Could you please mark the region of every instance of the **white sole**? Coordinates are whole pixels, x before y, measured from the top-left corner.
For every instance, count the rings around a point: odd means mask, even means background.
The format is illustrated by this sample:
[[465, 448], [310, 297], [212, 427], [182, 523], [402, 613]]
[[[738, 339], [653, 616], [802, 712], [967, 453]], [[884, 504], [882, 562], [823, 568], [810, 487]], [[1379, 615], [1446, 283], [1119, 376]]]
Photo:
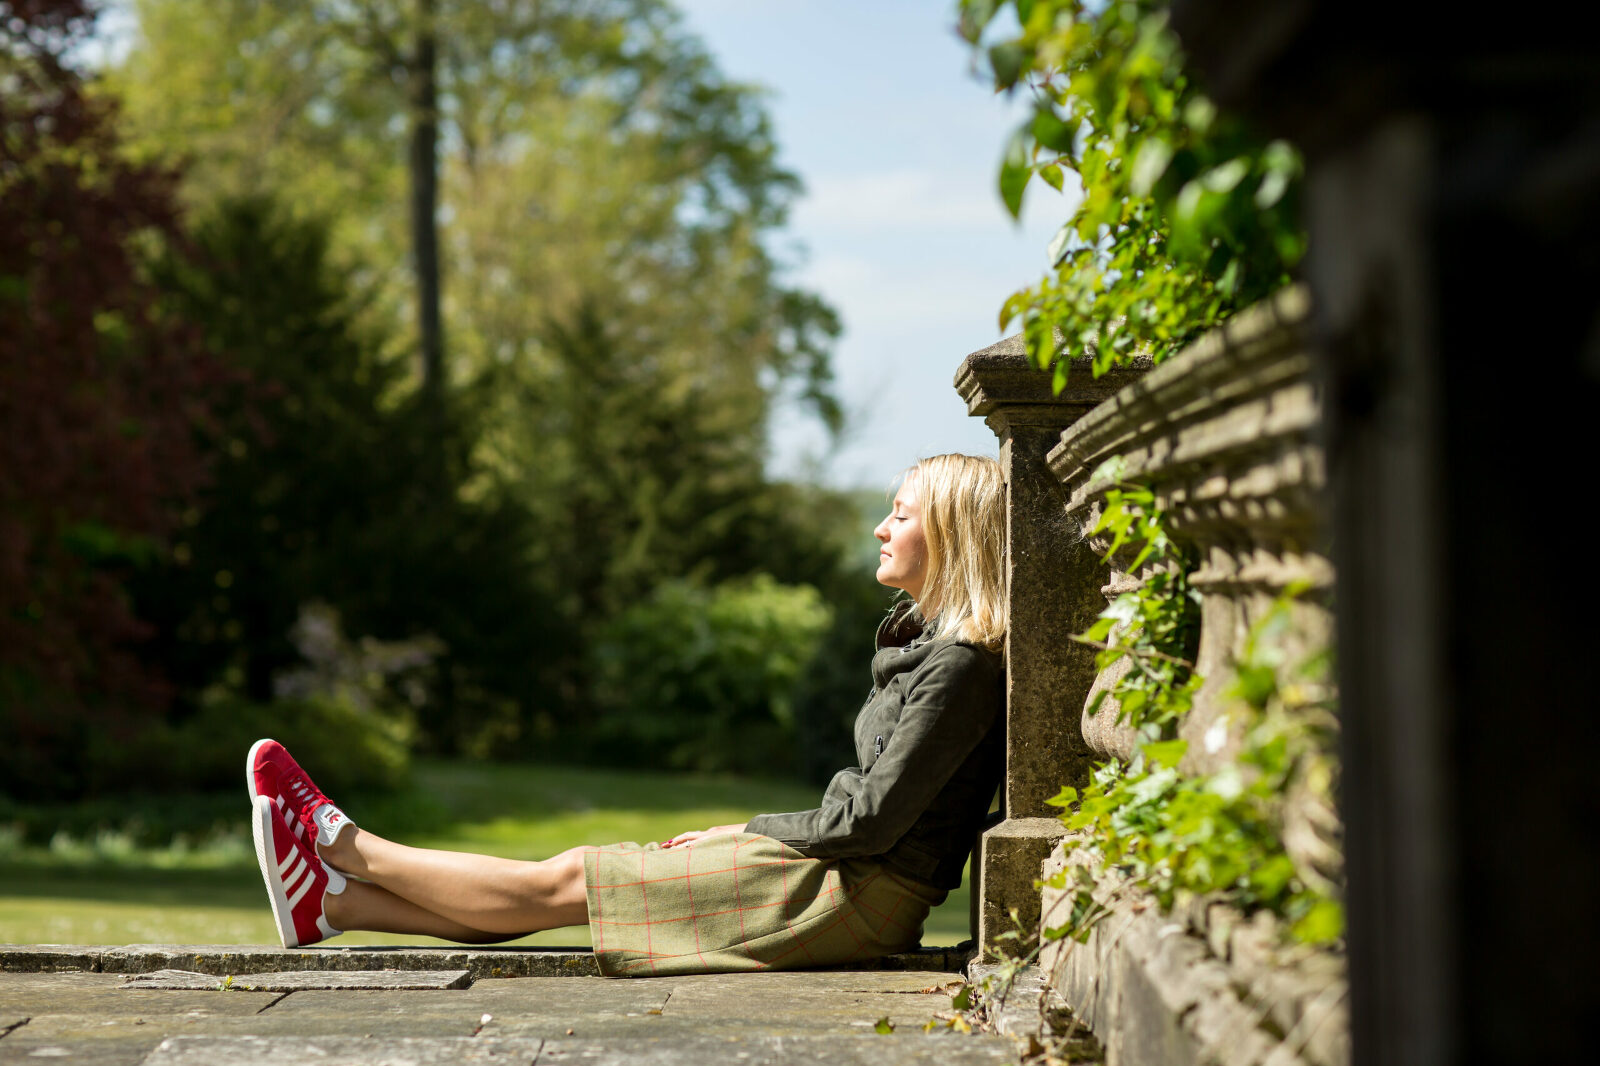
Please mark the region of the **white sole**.
[[256, 790], [254, 768], [256, 754], [263, 745], [272, 742], [271, 738], [262, 738], [255, 742], [251, 747], [247, 755], [246, 766], [246, 775], [247, 787], [252, 803], [257, 799], [259, 794]]
[[276, 816], [273, 802], [263, 797], [255, 797], [253, 801], [252, 833], [258, 862], [265, 884], [282, 946], [289, 949], [300, 945], [295, 931], [291, 906], [284, 892], [281, 880], [277, 875], [277, 860], [271, 844], [272, 827], [270, 819]]

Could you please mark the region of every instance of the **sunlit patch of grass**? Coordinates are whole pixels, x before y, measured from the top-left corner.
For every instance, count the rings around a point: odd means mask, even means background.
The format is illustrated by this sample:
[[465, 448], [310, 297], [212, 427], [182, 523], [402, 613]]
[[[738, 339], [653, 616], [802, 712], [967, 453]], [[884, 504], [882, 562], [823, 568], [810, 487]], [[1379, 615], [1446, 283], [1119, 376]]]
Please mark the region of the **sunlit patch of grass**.
[[[806, 786], [729, 777], [429, 761], [418, 765], [413, 789], [401, 795], [334, 797], [360, 825], [412, 845], [528, 859], [543, 858], [578, 845], [660, 840], [686, 830], [742, 821], [759, 812], [805, 809], [817, 803], [820, 790]], [[131, 943], [273, 943], [277, 940], [246, 823], [248, 806], [241, 787], [238, 822], [195, 840], [181, 835], [162, 847], [137, 846], [135, 833], [108, 827], [81, 838], [58, 832], [47, 845], [26, 845], [18, 831], [0, 826], [0, 943], [126, 944]], [[929, 917], [924, 944], [953, 944], [969, 935], [965, 887]], [[588, 946], [587, 927], [544, 932], [514, 943]], [[352, 932], [335, 940], [336, 945], [437, 943], [426, 938]]]

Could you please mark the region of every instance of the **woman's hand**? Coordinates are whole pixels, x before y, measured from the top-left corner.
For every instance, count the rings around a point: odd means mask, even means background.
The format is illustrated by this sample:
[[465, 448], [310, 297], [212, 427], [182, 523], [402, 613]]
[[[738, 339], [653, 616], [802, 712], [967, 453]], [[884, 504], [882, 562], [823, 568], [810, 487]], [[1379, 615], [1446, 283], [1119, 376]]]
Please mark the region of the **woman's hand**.
[[662, 843], [662, 848], [668, 848], [687, 845], [712, 836], [737, 833], [744, 831], [745, 823], [719, 826], [699, 831], [691, 831], [675, 835]]

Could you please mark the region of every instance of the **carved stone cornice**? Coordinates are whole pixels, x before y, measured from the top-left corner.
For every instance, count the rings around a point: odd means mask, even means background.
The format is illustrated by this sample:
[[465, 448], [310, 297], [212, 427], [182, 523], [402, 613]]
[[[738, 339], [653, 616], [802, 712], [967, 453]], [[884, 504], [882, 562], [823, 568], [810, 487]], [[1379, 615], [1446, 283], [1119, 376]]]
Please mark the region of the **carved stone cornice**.
[[1011, 426], [1038, 426], [1064, 428], [1150, 370], [1152, 363], [1147, 357], [1137, 357], [1128, 365], [1115, 367], [1099, 378], [1093, 376], [1091, 359], [1085, 356], [1072, 360], [1067, 384], [1059, 395], [1053, 392], [1051, 374], [1038, 368], [1028, 356], [1020, 332], [967, 356], [958, 370], [953, 385], [968, 407], [969, 415], [985, 417], [987, 423], [998, 435]]
[[[1152, 486], [1172, 530], [1203, 540], [1240, 534], [1250, 542], [1306, 548], [1316, 538], [1320, 494], [1325, 480], [1323, 451], [1314, 437], [1321, 415], [1321, 403], [1304, 337], [1310, 302], [1305, 289], [1295, 286], [1244, 312], [1124, 388], [1066, 428], [1047, 458], [1051, 469], [1068, 490], [1067, 514], [1086, 531], [1093, 527], [1106, 491], [1121, 482], [1136, 481]], [[1114, 468], [1104, 466], [1114, 455], [1121, 458]]]

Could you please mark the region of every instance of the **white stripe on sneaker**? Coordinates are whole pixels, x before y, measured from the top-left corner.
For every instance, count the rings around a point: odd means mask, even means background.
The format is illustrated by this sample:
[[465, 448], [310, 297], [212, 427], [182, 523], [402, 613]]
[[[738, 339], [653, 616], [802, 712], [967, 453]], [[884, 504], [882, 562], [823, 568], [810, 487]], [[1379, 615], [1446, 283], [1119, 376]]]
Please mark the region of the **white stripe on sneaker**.
[[283, 880], [284, 892], [289, 893], [295, 885], [303, 880], [308, 871], [308, 867], [303, 858], [297, 854], [295, 858], [296, 862], [292, 870]]
[[279, 876], [283, 875], [292, 862], [299, 858], [298, 850], [292, 850], [278, 865]]
[[288, 900], [291, 910], [295, 907], [312, 887], [316, 879], [312, 876], [308, 876], [301, 884], [299, 888], [290, 896]]

